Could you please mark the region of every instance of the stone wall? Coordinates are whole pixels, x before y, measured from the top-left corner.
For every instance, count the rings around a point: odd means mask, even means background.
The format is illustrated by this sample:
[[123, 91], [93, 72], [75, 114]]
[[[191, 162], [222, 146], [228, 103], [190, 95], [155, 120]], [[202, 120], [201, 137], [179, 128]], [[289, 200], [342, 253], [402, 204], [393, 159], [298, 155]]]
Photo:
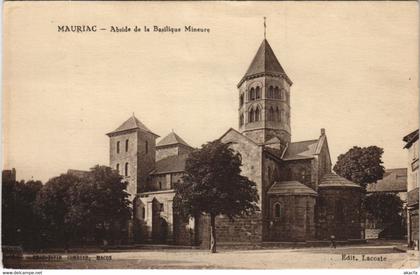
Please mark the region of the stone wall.
[[263, 166], [262, 183], [262, 188], [263, 190], [261, 200], [263, 219], [263, 225], [262, 223], [263, 229], [263, 240], [269, 240], [270, 212], [270, 206], [267, 200], [267, 192], [275, 181], [279, 181], [280, 177], [280, 173], [278, 162], [273, 159], [265, 155], [264, 160]]
[[174, 222], [173, 200], [175, 193], [171, 190], [166, 191], [160, 191], [143, 193], [139, 195], [137, 210], [135, 212], [137, 213], [136, 218], [143, 227], [141, 228], [142, 234], [145, 238], [143, 241], [165, 242], [169, 243], [173, 242], [173, 226]]
[[315, 176], [312, 159], [307, 159], [303, 160], [295, 160], [291, 161], [283, 162], [280, 167], [280, 181], [288, 181], [293, 180], [298, 181], [315, 190], [316, 187]]
[[223, 136], [221, 141], [224, 143], [230, 143], [233, 150], [240, 153], [242, 159], [241, 174], [247, 177], [251, 180], [255, 182], [257, 187], [258, 193], [260, 199], [259, 206], [261, 209], [262, 187], [262, 147], [257, 145], [253, 142], [236, 131], [232, 130]]
[[316, 238], [322, 240], [329, 240], [331, 235], [334, 235], [337, 240], [356, 239], [360, 239], [362, 231], [361, 224], [361, 197], [362, 193], [360, 188], [339, 187], [323, 187], [319, 189], [319, 195], [316, 208], [317, 231]]
[[166, 158], [170, 156], [178, 155], [178, 147], [174, 145], [175, 146], [169, 146], [157, 147], [156, 150], [156, 161], [158, 161]]
[[[272, 195], [269, 200], [270, 210], [270, 219], [271, 221], [269, 229], [269, 239], [272, 241], [298, 241], [313, 240], [315, 237], [315, 223], [314, 219], [315, 197], [311, 196], [296, 196], [292, 195], [280, 196]], [[280, 217], [276, 217], [274, 213], [276, 203], [281, 205]]]
[[155, 169], [155, 161], [156, 153], [155, 149], [156, 141], [155, 143], [156, 136], [142, 131], [138, 131], [137, 154], [138, 161], [137, 174], [138, 180], [137, 193], [144, 192], [146, 188], [146, 186], [150, 172]]
[[[117, 163], [119, 166], [119, 172], [124, 178], [128, 182], [127, 191], [130, 195], [130, 199], [134, 199], [134, 198], [137, 193], [137, 187], [138, 177], [137, 170], [138, 166], [137, 159], [137, 147], [138, 137], [136, 131], [128, 131], [120, 134], [111, 136], [110, 139], [110, 167], [117, 170]], [[129, 175], [125, 176], [125, 164], [128, 163], [128, 174]], [[125, 147], [125, 143], [128, 139], [128, 150], [126, 153]], [[117, 145], [119, 141], [119, 153], [117, 150]]]
[[[262, 242], [262, 217], [261, 212], [258, 212], [253, 215], [235, 218], [233, 222], [226, 216], [221, 215], [216, 217], [216, 240], [219, 244], [246, 243], [257, 243]], [[210, 247], [210, 216], [201, 216], [200, 219], [198, 235], [199, 242], [199, 246], [206, 249]]]

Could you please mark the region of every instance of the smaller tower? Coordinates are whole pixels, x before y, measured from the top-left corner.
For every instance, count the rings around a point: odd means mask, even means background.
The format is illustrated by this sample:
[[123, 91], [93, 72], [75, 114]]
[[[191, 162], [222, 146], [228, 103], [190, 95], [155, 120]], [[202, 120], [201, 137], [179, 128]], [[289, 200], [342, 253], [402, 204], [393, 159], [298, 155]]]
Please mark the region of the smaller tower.
[[141, 192], [145, 189], [147, 178], [150, 172], [155, 168], [156, 140], [159, 136], [152, 132], [143, 124], [133, 115], [115, 130], [106, 134], [110, 139], [110, 166], [118, 171], [128, 182], [127, 192], [131, 195], [131, 199], [134, 199], [135, 195]]
[[156, 161], [158, 161], [166, 158], [170, 156], [178, 156], [190, 153], [193, 149], [190, 145], [189, 145], [180, 137], [173, 131], [160, 140], [156, 146]]

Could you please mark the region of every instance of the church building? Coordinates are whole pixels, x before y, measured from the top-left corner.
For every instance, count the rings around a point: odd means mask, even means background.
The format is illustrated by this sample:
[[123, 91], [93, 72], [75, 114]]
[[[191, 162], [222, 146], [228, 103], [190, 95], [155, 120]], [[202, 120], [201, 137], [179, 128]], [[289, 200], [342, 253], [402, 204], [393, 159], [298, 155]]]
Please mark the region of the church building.
[[[292, 142], [291, 133], [291, 109], [290, 102], [292, 82], [276, 57], [268, 41], [264, 39], [244, 76], [237, 85], [239, 107], [232, 102], [232, 108], [238, 108], [238, 130], [231, 128], [220, 137], [221, 141], [229, 145], [242, 156], [242, 174], [257, 184], [260, 211], [252, 216], [239, 218], [232, 222], [226, 217], [221, 216], [216, 219], [216, 230], [218, 242], [223, 244], [240, 243], [287, 242], [329, 240], [333, 234], [337, 240], [362, 239], [360, 208], [363, 189], [358, 185], [331, 172], [331, 163], [326, 132], [321, 128], [319, 137], [309, 140]], [[133, 227], [134, 239], [143, 242], [208, 245], [210, 236], [208, 219], [204, 217], [188, 220], [177, 216], [173, 208], [174, 186], [181, 181], [188, 155], [194, 149], [173, 131], [156, 143], [159, 136], [151, 131], [133, 115], [118, 128], [107, 134], [110, 138], [110, 166], [118, 171], [129, 183], [128, 188], [134, 207]]]

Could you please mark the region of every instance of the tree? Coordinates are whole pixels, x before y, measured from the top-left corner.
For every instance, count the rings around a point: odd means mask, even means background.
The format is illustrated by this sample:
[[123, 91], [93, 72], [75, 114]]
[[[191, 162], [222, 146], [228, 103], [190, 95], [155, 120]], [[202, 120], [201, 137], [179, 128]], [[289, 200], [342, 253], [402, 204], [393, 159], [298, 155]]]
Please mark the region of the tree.
[[183, 215], [192, 217], [196, 217], [202, 214], [209, 214], [211, 222], [211, 252], [216, 253], [216, 243], [215, 220], [217, 215], [227, 215], [232, 221], [235, 217], [243, 215], [249, 215], [259, 210], [257, 203], [259, 199], [255, 183], [241, 175], [241, 157], [239, 153], [235, 153], [228, 145], [217, 140], [203, 145], [201, 149], [193, 151], [186, 160], [185, 175], [182, 182], [175, 186], [176, 190], [176, 196], [174, 200], [176, 206]]
[[9, 177], [4, 177], [2, 180], [2, 243], [12, 245], [34, 246], [34, 236], [38, 234], [37, 220], [33, 210], [36, 196], [42, 186], [42, 182], [31, 180], [27, 182], [22, 181], [18, 182]]
[[44, 227], [43, 230], [44, 236], [55, 243], [61, 245], [68, 246], [70, 241], [91, 240], [96, 237], [99, 230], [102, 234], [102, 237], [109, 232], [111, 227], [117, 224], [122, 225], [125, 229], [126, 223], [131, 216], [131, 212], [129, 196], [125, 189], [127, 188], [127, 184], [117, 172], [109, 167], [97, 165], [88, 172], [80, 176], [76, 176], [72, 174], [63, 174], [48, 181], [39, 193], [36, 202], [36, 209], [38, 214], [42, 219]]
[[381, 158], [383, 153], [383, 149], [376, 146], [363, 147], [363, 148], [355, 146], [347, 152], [338, 156], [338, 160], [333, 169], [337, 174], [343, 177], [360, 185], [365, 188], [368, 183], [376, 182], [378, 180], [382, 179], [384, 173], [384, 169]]
[[71, 206], [70, 193], [77, 183], [81, 182], [80, 178], [71, 174], [64, 174], [53, 178], [46, 183], [38, 194], [35, 203], [35, 210], [38, 216], [40, 217], [42, 225], [42, 236], [40, 242], [43, 245], [47, 245], [53, 243], [57, 245], [67, 244], [70, 235], [72, 231], [72, 224], [68, 217], [69, 210]]
[[368, 216], [377, 222], [381, 224], [394, 223], [401, 221], [401, 215], [403, 208], [403, 203], [397, 195], [393, 193], [383, 193], [378, 192], [367, 196], [365, 200], [365, 206]]
[[68, 220], [72, 225], [73, 231], [78, 233], [79, 236], [87, 238], [97, 237], [98, 229], [102, 234], [102, 239], [108, 239], [110, 230], [116, 225], [125, 229], [128, 221], [131, 217], [131, 212], [129, 195], [126, 191], [128, 183], [124, 181], [117, 171], [111, 169], [110, 167], [98, 165], [90, 169], [92, 170], [84, 176], [81, 181], [77, 183], [70, 193], [70, 200], [71, 204], [68, 214]]

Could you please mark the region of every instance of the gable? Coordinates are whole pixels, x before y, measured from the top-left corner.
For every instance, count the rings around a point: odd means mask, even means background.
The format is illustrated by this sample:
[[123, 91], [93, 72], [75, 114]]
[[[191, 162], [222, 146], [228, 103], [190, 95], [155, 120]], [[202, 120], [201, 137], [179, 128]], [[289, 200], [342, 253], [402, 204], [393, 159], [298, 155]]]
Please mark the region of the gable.
[[224, 143], [243, 143], [253, 147], [259, 147], [256, 143], [249, 138], [232, 128], [230, 128], [227, 132], [220, 137], [219, 140]]

